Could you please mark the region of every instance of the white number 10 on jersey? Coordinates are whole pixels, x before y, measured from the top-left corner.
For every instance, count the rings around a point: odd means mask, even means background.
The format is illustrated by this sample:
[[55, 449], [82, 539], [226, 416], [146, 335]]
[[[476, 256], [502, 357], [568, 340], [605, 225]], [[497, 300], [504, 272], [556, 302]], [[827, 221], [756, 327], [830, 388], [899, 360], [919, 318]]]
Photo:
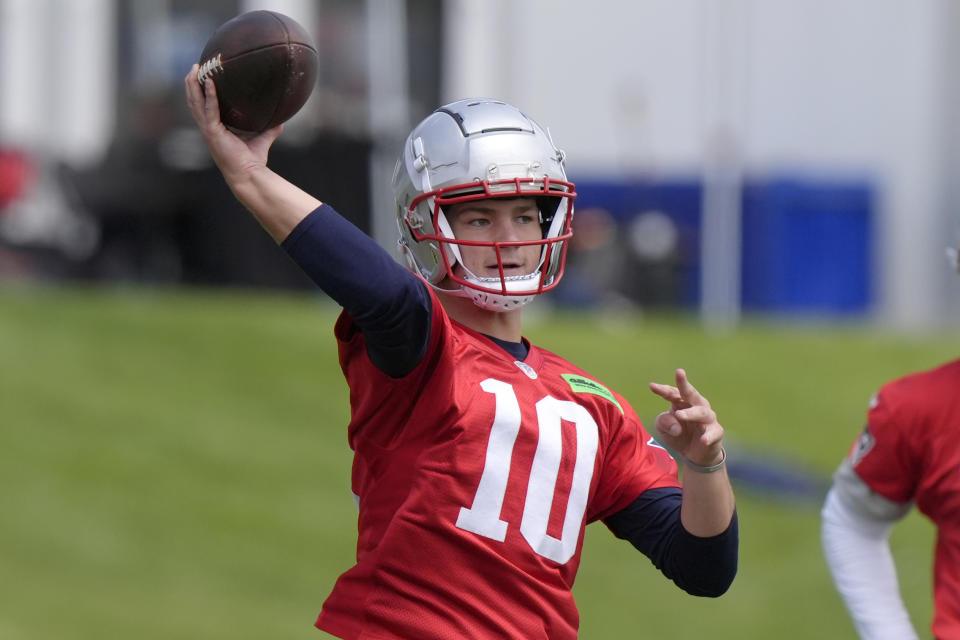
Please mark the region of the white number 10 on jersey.
[[[537, 554], [561, 564], [571, 560], [576, 550], [594, 469], [599, 437], [597, 425], [585, 408], [571, 401], [563, 401], [547, 396], [535, 404], [539, 433], [538, 442], [531, 469], [520, 527], [521, 535]], [[516, 394], [511, 384], [488, 378], [481, 383], [482, 390], [495, 396], [495, 415], [487, 448], [483, 471], [471, 508], [461, 508], [456, 525], [460, 528], [501, 542], [505, 540], [508, 523], [500, 518], [508, 483], [513, 450], [521, 425], [521, 414]], [[575, 424], [576, 434], [576, 457], [560, 540], [547, 533], [563, 451], [562, 420]]]

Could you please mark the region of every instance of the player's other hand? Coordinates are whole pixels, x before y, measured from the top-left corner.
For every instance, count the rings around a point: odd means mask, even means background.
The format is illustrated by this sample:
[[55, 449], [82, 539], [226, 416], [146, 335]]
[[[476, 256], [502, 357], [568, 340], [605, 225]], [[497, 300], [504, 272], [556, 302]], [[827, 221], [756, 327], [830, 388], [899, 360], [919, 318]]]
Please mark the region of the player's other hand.
[[669, 410], [659, 414], [654, 422], [661, 442], [695, 464], [703, 466], [711, 466], [720, 462], [723, 456], [722, 443], [724, 431], [708, 401], [689, 381], [684, 369], [676, 369], [676, 386], [650, 382], [650, 390], [669, 402], [671, 406]]
[[258, 134], [232, 130], [221, 122], [219, 106], [214, 82], [208, 77], [202, 85], [198, 81], [198, 65], [194, 64], [184, 79], [187, 103], [191, 114], [212, 154], [215, 162], [229, 182], [231, 177], [246, 173], [259, 167], [265, 167], [270, 146], [282, 132], [283, 124]]

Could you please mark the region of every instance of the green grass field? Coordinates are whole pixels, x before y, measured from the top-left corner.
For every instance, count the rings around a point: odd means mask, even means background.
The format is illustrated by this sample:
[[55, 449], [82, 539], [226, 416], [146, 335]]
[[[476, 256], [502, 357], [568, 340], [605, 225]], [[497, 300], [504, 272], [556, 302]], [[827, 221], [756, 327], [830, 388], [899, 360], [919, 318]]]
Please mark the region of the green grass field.
[[[350, 453], [344, 436], [349, 407], [331, 333], [336, 309], [320, 296], [202, 291], [160, 292], [0, 288], [0, 635], [3, 640], [321, 638], [311, 625], [336, 576], [351, 564], [355, 539], [355, 507], [349, 491]], [[731, 333], [709, 333], [689, 318], [555, 315], [542, 310], [530, 316], [528, 336], [536, 343], [559, 352], [629, 398], [648, 425], [662, 405], [645, 387], [649, 380], [668, 381], [681, 365], [718, 410], [732, 451], [827, 479], [861, 426], [866, 399], [885, 380], [950, 359], [960, 336], [953, 334], [906, 338], [858, 326], [794, 325], [752, 322]], [[853, 630], [831, 583], [820, 552], [818, 503], [786, 498], [737, 483], [741, 528], [741, 572], [728, 594], [714, 601], [687, 596], [662, 577], [645, 558], [599, 525], [589, 526], [576, 593], [582, 616], [581, 638], [853, 638]], [[895, 529], [893, 542], [907, 605], [922, 637], [928, 634], [933, 529], [915, 513]]]

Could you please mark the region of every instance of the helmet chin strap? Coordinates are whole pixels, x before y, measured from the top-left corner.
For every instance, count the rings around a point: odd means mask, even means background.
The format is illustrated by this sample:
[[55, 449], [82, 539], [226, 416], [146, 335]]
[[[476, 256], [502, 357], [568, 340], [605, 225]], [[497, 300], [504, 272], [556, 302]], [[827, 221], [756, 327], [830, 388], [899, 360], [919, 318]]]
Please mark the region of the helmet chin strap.
[[[507, 295], [489, 292], [468, 286], [461, 285], [459, 295], [470, 298], [476, 306], [487, 310], [500, 312], [513, 310], [523, 307], [534, 299], [537, 294], [525, 295]], [[539, 282], [540, 270], [538, 269], [529, 275], [510, 277], [504, 281], [508, 290], [524, 291], [528, 282], [535, 284]], [[502, 286], [500, 278], [494, 278], [478, 277], [464, 267], [465, 275], [463, 279], [468, 283], [487, 288]]]
[[[429, 282], [427, 283], [437, 291], [453, 296], [469, 299], [478, 307], [489, 311], [502, 312], [510, 311], [523, 307], [534, 299], [536, 294], [526, 296], [497, 294], [479, 290], [468, 286], [461, 285], [454, 289], [448, 289]], [[499, 278], [492, 281], [499, 282]]]
[[521, 308], [533, 300], [535, 296], [505, 296], [501, 294], [493, 294], [476, 290], [470, 290], [470, 296], [474, 304], [480, 308], [491, 311], [498, 312], [506, 312]]

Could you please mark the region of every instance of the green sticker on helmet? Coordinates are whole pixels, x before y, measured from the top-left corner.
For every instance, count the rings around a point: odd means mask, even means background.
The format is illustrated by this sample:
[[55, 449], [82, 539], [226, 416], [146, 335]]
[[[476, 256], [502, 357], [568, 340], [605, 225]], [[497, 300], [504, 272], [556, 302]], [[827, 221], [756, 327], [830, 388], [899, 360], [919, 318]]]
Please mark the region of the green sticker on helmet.
[[560, 376], [570, 384], [571, 390], [576, 393], [590, 393], [604, 398], [615, 404], [622, 414], [623, 412], [622, 407], [613, 394], [608, 388], [595, 381], [577, 374], [568, 374]]

